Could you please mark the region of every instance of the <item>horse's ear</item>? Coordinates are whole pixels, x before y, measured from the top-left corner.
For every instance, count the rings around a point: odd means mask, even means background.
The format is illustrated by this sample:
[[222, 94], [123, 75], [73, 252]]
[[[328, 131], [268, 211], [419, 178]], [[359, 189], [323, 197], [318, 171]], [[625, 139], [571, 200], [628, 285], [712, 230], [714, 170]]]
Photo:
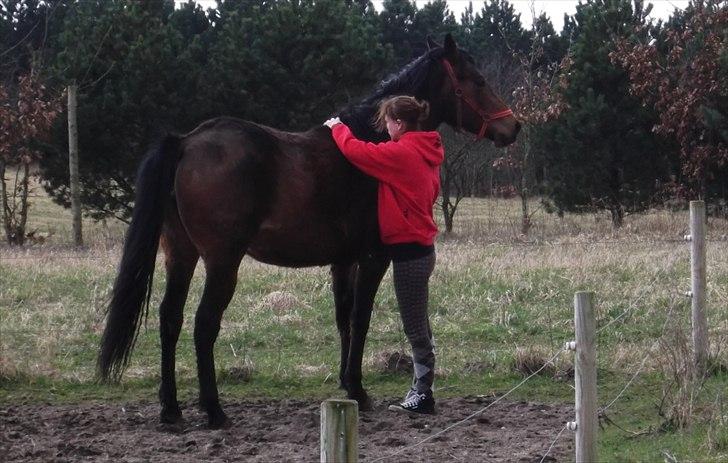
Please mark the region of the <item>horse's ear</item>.
[[430, 35], [427, 35], [427, 44], [428, 50], [431, 50], [435, 48], [441, 48], [441, 45], [438, 44], [434, 41]]
[[449, 32], [445, 37], [444, 45], [445, 53], [446, 58], [453, 63], [457, 62], [459, 54], [457, 46], [454, 39]]

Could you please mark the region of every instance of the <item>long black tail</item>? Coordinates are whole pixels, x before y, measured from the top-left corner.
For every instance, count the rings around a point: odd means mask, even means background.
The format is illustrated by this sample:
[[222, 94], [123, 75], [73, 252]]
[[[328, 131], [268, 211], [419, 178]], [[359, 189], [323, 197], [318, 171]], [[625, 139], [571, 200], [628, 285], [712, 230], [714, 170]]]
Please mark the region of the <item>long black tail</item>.
[[130, 225], [128, 229], [118, 274], [114, 284], [111, 300], [108, 307], [106, 324], [101, 343], [101, 348], [98, 359], [98, 371], [102, 380], [118, 381], [127, 365], [140, 328], [142, 317], [146, 317], [151, 293], [155, 263], [164, 216], [164, 210], [172, 194], [176, 168], [179, 158], [180, 138], [169, 134], [156, 146], [151, 149], [142, 163], [137, 174], [135, 202]]

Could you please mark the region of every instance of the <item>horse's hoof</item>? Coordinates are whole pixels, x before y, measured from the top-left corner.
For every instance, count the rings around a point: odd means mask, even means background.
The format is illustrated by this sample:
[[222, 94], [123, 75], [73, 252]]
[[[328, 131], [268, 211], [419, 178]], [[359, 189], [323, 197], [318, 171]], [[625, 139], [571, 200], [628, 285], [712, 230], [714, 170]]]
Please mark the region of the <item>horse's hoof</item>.
[[372, 411], [374, 407], [372, 401], [367, 397], [362, 401], [358, 401], [359, 409], [360, 411], [364, 412], [368, 411]]
[[369, 411], [373, 410], [373, 404], [371, 400], [365, 392], [360, 393], [362, 394], [357, 394], [350, 398], [357, 401], [358, 405], [359, 411]]
[[209, 429], [227, 429], [231, 427], [232, 422], [225, 414], [221, 412], [220, 414], [211, 415], [208, 419], [208, 425]]

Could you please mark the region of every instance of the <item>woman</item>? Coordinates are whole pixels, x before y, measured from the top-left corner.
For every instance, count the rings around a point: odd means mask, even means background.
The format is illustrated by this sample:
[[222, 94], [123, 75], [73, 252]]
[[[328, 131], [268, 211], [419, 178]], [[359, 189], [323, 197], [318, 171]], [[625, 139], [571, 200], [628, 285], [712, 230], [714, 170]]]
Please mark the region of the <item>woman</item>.
[[360, 170], [378, 180], [378, 215], [381, 240], [393, 262], [394, 287], [405, 332], [412, 348], [414, 364], [414, 377], [412, 387], [400, 404], [390, 406], [389, 410], [429, 414], [435, 414], [433, 390], [435, 355], [434, 344], [427, 313], [428, 295], [428, 282], [436, 261], [433, 242], [437, 232], [432, 210], [439, 191], [439, 167], [445, 157], [439, 133], [435, 131], [421, 131], [420, 124], [428, 117], [429, 105], [408, 96], [397, 96], [381, 102], [375, 121], [377, 128], [388, 132], [392, 141], [376, 144], [357, 140], [348, 127], [336, 117], [323, 123], [332, 129], [332, 136], [345, 157]]

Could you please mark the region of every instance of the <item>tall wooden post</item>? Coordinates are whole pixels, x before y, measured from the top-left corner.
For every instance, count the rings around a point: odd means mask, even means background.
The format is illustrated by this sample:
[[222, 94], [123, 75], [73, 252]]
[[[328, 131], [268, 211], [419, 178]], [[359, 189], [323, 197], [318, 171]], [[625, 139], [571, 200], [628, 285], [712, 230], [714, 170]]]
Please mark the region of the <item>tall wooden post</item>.
[[594, 292], [577, 292], [574, 299], [576, 344], [575, 367], [575, 398], [576, 420], [576, 463], [591, 463], [597, 461], [597, 432], [598, 426], [597, 403], [596, 339], [596, 323], [593, 305]]
[[320, 439], [321, 445], [320, 459], [321, 463], [356, 463], [358, 459], [358, 405], [356, 401], [350, 400], [343, 400], [331, 399], [324, 401], [321, 405], [321, 435]]
[[706, 254], [705, 235], [706, 213], [704, 201], [690, 201], [691, 274], [692, 286], [691, 290], [692, 302], [692, 331], [694, 354], [694, 360], [699, 371], [703, 371], [707, 364], [709, 355], [709, 338], [705, 311], [706, 293]]
[[78, 144], [77, 117], [77, 87], [74, 83], [68, 86], [68, 126], [70, 183], [72, 219], [74, 242], [76, 246], [83, 246], [81, 212], [81, 193], [79, 175]]

